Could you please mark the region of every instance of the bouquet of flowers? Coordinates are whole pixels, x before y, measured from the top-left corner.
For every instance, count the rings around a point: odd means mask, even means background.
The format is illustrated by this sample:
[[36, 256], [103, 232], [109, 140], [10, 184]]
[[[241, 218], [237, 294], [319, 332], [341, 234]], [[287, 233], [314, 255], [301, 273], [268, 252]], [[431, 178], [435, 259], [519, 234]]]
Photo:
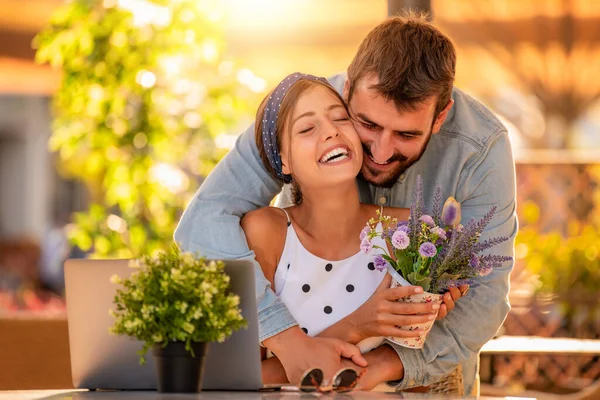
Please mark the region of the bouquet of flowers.
[[[472, 277], [488, 275], [495, 268], [501, 266], [503, 262], [512, 260], [512, 257], [497, 255], [483, 255], [479, 253], [509, 239], [505, 237], [498, 237], [479, 242], [481, 234], [492, 218], [496, 210], [494, 206], [480, 221], [471, 221], [464, 226], [460, 224], [461, 216], [461, 205], [452, 197], [448, 198], [442, 209], [441, 200], [441, 189], [438, 187], [434, 195], [434, 205], [431, 215], [424, 211], [422, 181], [419, 175], [408, 221], [398, 221], [378, 212], [378, 218], [371, 218], [361, 233], [361, 248], [366, 254], [377, 248], [380, 252], [374, 259], [374, 266], [380, 270], [387, 269], [392, 276], [392, 287], [414, 285], [422, 287], [425, 292], [398, 299], [399, 302], [418, 303], [441, 302], [442, 294], [449, 288], [472, 283]], [[431, 329], [434, 321], [399, 327], [406, 330], [422, 329], [420, 336], [408, 338], [387, 337], [388, 340], [409, 348], [422, 348], [426, 337]], [[376, 347], [383, 338], [370, 338], [358, 344], [367, 348]], [[388, 248], [383, 248], [372, 243], [372, 239], [378, 236], [385, 240]]]
[[[368, 253], [373, 247], [371, 240], [377, 236], [383, 237], [389, 248], [374, 247], [382, 252], [375, 258], [375, 266], [381, 269], [391, 266], [398, 274], [410, 284], [423, 287], [424, 291], [432, 293], [442, 293], [449, 288], [472, 283], [472, 277], [488, 275], [495, 267], [499, 267], [503, 262], [512, 260], [512, 257], [497, 255], [480, 255], [479, 253], [507, 240], [507, 237], [498, 237], [479, 242], [480, 235], [495, 214], [495, 206], [479, 221], [472, 220], [464, 226], [460, 224], [461, 214], [461, 206], [453, 197], [449, 197], [442, 208], [441, 203], [441, 189], [438, 187], [434, 195], [434, 205], [431, 216], [425, 212], [423, 202], [422, 180], [419, 175], [408, 221], [398, 221], [378, 212], [378, 218], [369, 220], [361, 235], [361, 248]], [[383, 229], [376, 229], [380, 222]]]

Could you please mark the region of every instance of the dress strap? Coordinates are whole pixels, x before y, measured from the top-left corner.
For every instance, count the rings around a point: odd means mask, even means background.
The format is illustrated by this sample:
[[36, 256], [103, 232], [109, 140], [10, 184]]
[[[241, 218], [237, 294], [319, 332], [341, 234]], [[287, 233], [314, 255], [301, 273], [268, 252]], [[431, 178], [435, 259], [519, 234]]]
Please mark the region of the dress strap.
[[280, 209], [285, 213], [287, 220], [287, 226], [289, 227], [291, 224], [291, 220], [287, 211], [283, 208]]

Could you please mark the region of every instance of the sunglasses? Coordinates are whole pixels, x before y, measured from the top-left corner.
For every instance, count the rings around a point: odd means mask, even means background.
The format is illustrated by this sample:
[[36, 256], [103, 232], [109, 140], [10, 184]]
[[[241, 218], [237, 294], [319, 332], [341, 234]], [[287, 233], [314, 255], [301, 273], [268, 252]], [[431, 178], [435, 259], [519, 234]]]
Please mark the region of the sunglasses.
[[333, 377], [330, 385], [324, 384], [324, 375], [322, 370], [318, 368], [313, 368], [304, 373], [297, 390], [306, 393], [314, 393], [312, 392], [327, 393], [334, 392], [339, 393], [350, 392], [356, 388], [360, 379], [366, 371], [364, 368], [359, 374], [354, 369], [348, 368], [342, 369], [336, 373]]

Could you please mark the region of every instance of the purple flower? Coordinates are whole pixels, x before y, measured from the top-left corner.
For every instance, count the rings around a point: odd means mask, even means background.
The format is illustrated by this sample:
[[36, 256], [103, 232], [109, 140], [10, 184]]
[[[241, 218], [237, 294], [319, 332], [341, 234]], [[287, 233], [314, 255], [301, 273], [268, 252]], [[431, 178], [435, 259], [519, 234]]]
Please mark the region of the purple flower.
[[442, 222], [447, 226], [455, 226], [460, 222], [461, 218], [461, 210], [460, 203], [456, 201], [453, 197], [449, 197], [445, 203], [443, 207], [441, 218]]
[[402, 226], [407, 226], [408, 228], [408, 224], [409, 224], [407, 220], [402, 220], [398, 222], [397, 227], [398, 228], [400, 228]]
[[431, 227], [435, 226], [435, 223], [432, 217], [428, 215], [424, 214], [419, 218], [419, 222], [420, 221]]
[[397, 230], [392, 236], [392, 244], [394, 248], [401, 250], [405, 249], [409, 246], [410, 242], [410, 240], [406, 232], [399, 230]]
[[469, 262], [469, 264], [474, 270], [478, 270], [480, 265], [480, 263], [479, 259], [475, 254], [471, 255]]
[[397, 231], [401, 231], [407, 233], [407, 234], [409, 233], [409, 229], [408, 225], [401, 225], [403, 226], [398, 226]]
[[439, 239], [444, 240], [446, 240], [447, 239], [446, 232], [441, 228], [437, 226], [434, 227], [429, 230], [434, 234], [437, 235]]
[[430, 242], [426, 242], [421, 245], [419, 249], [419, 253], [422, 257], [429, 258], [434, 257], [437, 253], [437, 249], [435, 245]]
[[365, 237], [370, 231], [370, 227], [369, 226], [365, 226], [362, 230], [360, 234], [360, 236], [361, 242]]
[[377, 255], [374, 259], [374, 265], [377, 270], [382, 271], [386, 269], [387, 267], [387, 261], [381, 256], [383, 255]]
[[364, 237], [361, 242], [360, 247], [361, 251], [362, 251], [366, 254], [370, 253], [371, 249], [372, 251], [373, 246], [369, 238], [368, 237]]

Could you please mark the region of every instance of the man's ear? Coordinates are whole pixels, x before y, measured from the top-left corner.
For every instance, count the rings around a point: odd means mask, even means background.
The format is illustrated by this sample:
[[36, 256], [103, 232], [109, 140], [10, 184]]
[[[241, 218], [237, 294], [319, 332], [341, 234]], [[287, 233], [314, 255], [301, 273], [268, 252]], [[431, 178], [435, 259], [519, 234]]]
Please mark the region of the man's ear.
[[434, 124], [432, 128], [432, 133], [434, 134], [438, 133], [447, 117], [448, 113], [452, 107], [455, 101], [451, 98], [447, 105], [438, 115]]
[[350, 87], [350, 85], [347, 77], [345, 80], [343, 91], [343, 98], [346, 103], [348, 102], [348, 98]]

